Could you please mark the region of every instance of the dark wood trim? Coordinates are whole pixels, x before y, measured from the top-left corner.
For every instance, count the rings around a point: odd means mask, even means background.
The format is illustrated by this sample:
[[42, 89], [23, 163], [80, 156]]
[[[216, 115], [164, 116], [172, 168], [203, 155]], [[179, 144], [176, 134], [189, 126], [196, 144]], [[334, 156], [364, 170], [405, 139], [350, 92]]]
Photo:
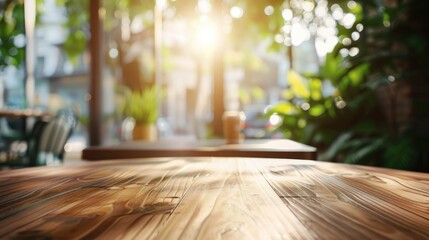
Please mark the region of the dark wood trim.
[[210, 140], [190, 142], [184, 141], [179, 142], [175, 141], [145, 142], [125, 142], [117, 145], [107, 146], [101, 146], [89, 147], [83, 150], [81, 159], [93, 161], [112, 159], [125, 159], [138, 158], [161, 157], [242, 157], [265, 158], [279, 158], [304, 159], [317, 160], [317, 149], [313, 147], [289, 140], [246, 140], [242, 143], [235, 145], [226, 145], [223, 139], [218, 140]]
[[293, 151], [289, 152], [273, 151], [262, 151], [228, 150], [187, 150], [188, 149], [180, 150], [159, 150], [155, 149], [151, 150], [142, 150], [134, 149], [135, 150], [124, 149], [90, 148], [92, 149], [84, 149], [82, 153], [82, 159], [90, 161], [108, 160], [117, 159], [135, 159], [142, 158], [165, 157], [234, 157], [265, 158], [281, 158], [296, 159], [313, 160], [317, 159], [317, 151]]
[[102, 112], [101, 104], [102, 98], [101, 92], [102, 86], [101, 78], [102, 72], [101, 55], [102, 21], [99, 13], [100, 5], [100, 0], [90, 0], [90, 30], [91, 34], [90, 45], [91, 62], [90, 77], [89, 92], [90, 96], [89, 105], [89, 145], [93, 146], [101, 144]]
[[[224, 49], [223, 33], [221, 29], [221, 24], [219, 24], [219, 39], [217, 42], [217, 48], [213, 56], [213, 111], [213, 119], [212, 123], [213, 131], [213, 135], [217, 137], [223, 137], [223, 132], [222, 117], [224, 110], [224, 63], [223, 59], [224, 55]], [[214, 13], [220, 13], [212, 17], [216, 18], [218, 23], [222, 23], [222, 1], [214, 1]]]

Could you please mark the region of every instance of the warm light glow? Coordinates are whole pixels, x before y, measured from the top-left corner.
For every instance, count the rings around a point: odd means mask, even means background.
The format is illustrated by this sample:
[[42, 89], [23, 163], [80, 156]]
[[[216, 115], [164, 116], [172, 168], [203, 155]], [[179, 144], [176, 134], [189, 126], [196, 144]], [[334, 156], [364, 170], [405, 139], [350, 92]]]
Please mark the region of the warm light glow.
[[86, 144], [82, 141], [77, 141], [73, 142], [69, 142], [65, 144], [64, 148], [65, 152], [78, 152], [83, 150], [86, 146]]
[[359, 32], [356, 32], [356, 31], [352, 33], [351, 36], [354, 41], [357, 41], [360, 37], [360, 36]]
[[317, 29], [317, 35], [322, 38], [325, 39], [329, 38], [329, 37], [337, 35], [336, 34], [336, 33], [335, 29], [323, 26], [322, 26]]
[[196, 31], [196, 47], [200, 50], [213, 50], [216, 46], [218, 39], [218, 31], [215, 23], [214, 23], [208, 19], [203, 20], [205, 21], [200, 21], [200, 25]]
[[301, 105], [301, 109], [305, 111], [309, 110], [310, 108], [310, 104], [306, 102], [302, 104]]
[[336, 20], [340, 20], [344, 17], [344, 13], [342, 9], [339, 7], [338, 7], [334, 9], [332, 13], [332, 17]]
[[356, 56], [359, 52], [359, 48], [355, 47], [351, 48], [349, 51], [349, 55], [352, 57]]
[[311, 23], [314, 19], [314, 15], [312, 13], [308, 12], [306, 14], [305, 12], [303, 19], [304, 17], [304, 21], [308, 24]]
[[342, 109], [346, 107], [347, 105], [346, 103], [341, 96], [339, 96], [334, 99], [335, 100], [335, 104], [338, 109]]
[[283, 17], [285, 21], [290, 21], [293, 17], [293, 13], [291, 9], [284, 9], [282, 12], [282, 17]]
[[363, 24], [360, 23], [356, 25], [356, 30], [360, 32], [363, 31], [364, 27], [363, 28]]
[[112, 48], [109, 50], [109, 54], [110, 58], [115, 59], [113, 58], [117, 58], [119, 53], [118, 54], [118, 49], [114, 48]]
[[315, 10], [315, 13], [317, 17], [323, 17], [327, 15], [327, 11], [328, 11], [327, 7], [325, 6], [318, 5]]
[[142, 32], [144, 29], [145, 28], [143, 23], [145, 20], [145, 16], [142, 14], [138, 14], [140, 15], [136, 15], [132, 20], [130, 25], [129, 23], [130, 19], [129, 18], [127, 24], [131, 26], [129, 26], [131, 33], [136, 34]]
[[275, 127], [280, 125], [281, 124], [283, 120], [279, 115], [275, 114], [271, 115], [269, 119], [270, 125]]
[[160, 9], [166, 9], [167, 5], [167, 0], [156, 0], [156, 7]]
[[292, 45], [297, 46], [306, 41], [310, 39], [311, 35], [309, 31], [304, 24], [298, 23], [294, 23], [292, 26], [291, 33], [291, 37]]
[[281, 30], [286, 34], [289, 35], [291, 31], [291, 27], [292, 29], [291, 25], [287, 24], [283, 26]]
[[341, 48], [339, 52], [342, 57], [344, 57], [348, 56], [349, 52], [349, 50], [345, 48], [342, 48], [342, 50]]
[[272, 15], [274, 12], [274, 7], [270, 5], [266, 7], [265, 6], [264, 12], [267, 16]]
[[274, 38], [275, 42], [279, 43], [279, 44], [284, 42], [284, 36], [280, 34], [276, 34]]
[[207, 0], [199, 0], [198, 3], [198, 7], [197, 7], [199, 12], [205, 14], [211, 13], [210, 12], [212, 8], [212, 7], [209, 1]]
[[319, 56], [325, 56], [326, 54], [327, 53], [332, 51], [338, 42], [338, 37], [336, 36], [331, 36], [324, 40], [323, 38], [316, 38], [316, 44], [315, 42], [316, 50]]
[[243, 9], [241, 7], [235, 6], [230, 9], [230, 14], [232, 17], [237, 19], [242, 17], [243, 15]]
[[305, 1], [303, 2], [302, 3], [302, 9], [307, 12], [309, 12], [313, 10], [314, 8], [314, 3], [311, 1]]
[[130, 40], [131, 36], [130, 24], [131, 22], [128, 15], [126, 15], [122, 17], [121, 26], [121, 37], [122, 41], [126, 42]]
[[342, 40], [342, 44], [346, 46], [348, 46], [352, 43], [350, 38], [345, 38]]
[[351, 13], [347, 13], [342, 20], [342, 24], [345, 28], [350, 29], [352, 27], [356, 20], [356, 16], [355, 15]]
[[358, 4], [354, 1], [349, 1], [347, 4], [348, 8], [352, 9], [356, 7], [357, 5]]

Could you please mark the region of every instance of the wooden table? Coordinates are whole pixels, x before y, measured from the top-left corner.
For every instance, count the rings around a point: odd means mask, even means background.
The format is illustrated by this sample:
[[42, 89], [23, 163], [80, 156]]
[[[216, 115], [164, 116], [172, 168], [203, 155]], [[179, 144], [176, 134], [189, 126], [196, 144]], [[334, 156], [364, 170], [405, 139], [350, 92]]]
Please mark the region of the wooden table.
[[429, 174], [301, 160], [235, 158], [187, 157], [89, 162], [61, 167], [41, 167], [1, 172], [0, 177], [0, 238], [5, 239], [200, 239], [405, 239], [429, 239]]
[[249, 157], [280, 158], [305, 159], [317, 160], [317, 149], [313, 147], [289, 140], [281, 139], [249, 139], [239, 144], [225, 144], [225, 140], [221, 139], [215, 139], [213, 140], [196, 141], [182, 140], [165, 140], [157, 142], [146, 142], [142, 141], [126, 142], [117, 145], [109, 146], [103, 146], [89, 147], [83, 150], [82, 155], [82, 159], [89, 160], [118, 159], [153, 157], [199, 156], [234, 157]]
[[36, 110], [30, 109], [0, 109], [0, 117], [7, 117], [24, 118], [28, 118], [32, 117], [37, 118], [49, 117], [51, 116], [50, 113]]
[[0, 118], [19, 118], [23, 120], [22, 127], [22, 132], [26, 134], [27, 128], [27, 119], [30, 118], [46, 118], [51, 117], [51, 113], [37, 110], [33, 109], [10, 109], [0, 108]]

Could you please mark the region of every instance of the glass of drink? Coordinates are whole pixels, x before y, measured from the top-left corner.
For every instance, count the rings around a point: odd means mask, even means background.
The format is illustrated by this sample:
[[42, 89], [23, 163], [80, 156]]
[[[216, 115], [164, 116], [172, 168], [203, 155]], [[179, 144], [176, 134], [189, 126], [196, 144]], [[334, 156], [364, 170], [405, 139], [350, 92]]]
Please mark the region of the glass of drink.
[[225, 111], [222, 118], [223, 120], [223, 125], [224, 133], [226, 144], [237, 144], [241, 142], [244, 138], [242, 131], [244, 127], [245, 120], [245, 116], [244, 112], [238, 111]]

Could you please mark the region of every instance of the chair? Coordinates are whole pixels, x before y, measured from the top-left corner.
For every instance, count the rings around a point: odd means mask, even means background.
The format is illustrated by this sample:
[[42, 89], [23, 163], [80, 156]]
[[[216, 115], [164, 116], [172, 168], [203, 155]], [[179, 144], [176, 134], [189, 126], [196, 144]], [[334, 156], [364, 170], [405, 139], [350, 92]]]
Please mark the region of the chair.
[[36, 145], [35, 147], [36, 151], [29, 155], [30, 159], [32, 165], [40, 166], [41, 165], [57, 165], [63, 163], [64, 153], [64, 147], [66, 143], [72, 132], [72, 130], [75, 126], [76, 122], [68, 118], [62, 117], [61, 116], [49, 122], [46, 126], [42, 128], [40, 135], [39, 141], [35, 143]]
[[26, 139], [27, 149], [23, 155], [10, 152], [8, 161], [2, 165], [13, 167], [37, 166], [48, 165], [57, 165], [63, 163], [64, 151], [64, 147], [71, 134], [72, 130], [75, 126], [76, 122], [70, 118], [63, 116], [58, 116], [50, 120], [39, 120], [35, 123], [28, 139]]
[[24, 122], [23, 123], [22, 119], [16, 118], [0, 118], [0, 149], [3, 150], [8, 149], [12, 143], [13, 144], [16, 141], [21, 141], [25, 138], [25, 134], [23, 126]]

